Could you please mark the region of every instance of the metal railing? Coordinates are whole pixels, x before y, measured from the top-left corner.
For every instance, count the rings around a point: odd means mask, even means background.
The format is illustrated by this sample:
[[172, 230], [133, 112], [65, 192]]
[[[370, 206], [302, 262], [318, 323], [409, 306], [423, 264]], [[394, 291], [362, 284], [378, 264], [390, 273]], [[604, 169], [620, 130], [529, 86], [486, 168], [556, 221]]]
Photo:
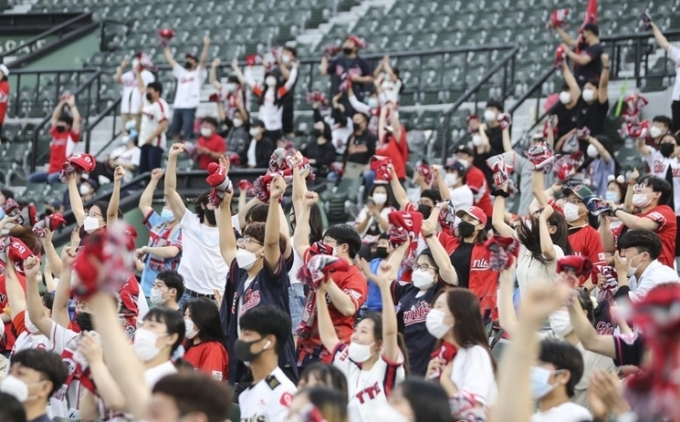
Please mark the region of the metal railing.
[[107, 143], [98, 151], [95, 154], [95, 158], [99, 157], [103, 151], [107, 149], [121, 133], [121, 131], [116, 129], [116, 121], [120, 116], [120, 107], [122, 99], [122, 96], [107, 107], [104, 111], [100, 113], [94, 121], [88, 125], [85, 131], [85, 152], [90, 154], [92, 132], [96, 127], [99, 124], [107, 117], [112, 117], [113, 121], [111, 127], [111, 137]]
[[[85, 128], [89, 126], [89, 119], [93, 110], [93, 99], [96, 106], [100, 101], [100, 90], [102, 73], [100, 69], [96, 69], [94, 73], [87, 78], [83, 83], [74, 90], [71, 94], [77, 97], [78, 108], [80, 112], [82, 120], [81, 127]], [[32, 147], [32, 152], [31, 171], [35, 171], [37, 164], [42, 162], [50, 154], [49, 147], [38, 155], [38, 145], [40, 136], [44, 128], [51, 120], [51, 114], [49, 114], [35, 127], [34, 137]], [[85, 102], [85, 106], [81, 108], [80, 104], [84, 104], [82, 98], [78, 99], [78, 96], [83, 93], [86, 93]], [[93, 89], [95, 90], [93, 98]]]
[[[83, 13], [44, 32], [22, 43], [13, 49], [6, 52], [0, 56], [0, 61], [4, 62], [5, 58], [19, 55], [25, 49], [24, 53], [31, 53], [40, 48], [46, 48], [40, 44], [40, 41], [49, 36], [56, 36], [58, 41], [67, 34], [70, 34], [75, 28], [87, 26], [92, 23], [92, 13]], [[15, 68], [23, 64], [22, 60], [19, 58], [7, 66], [11, 69]]]
[[501, 70], [503, 73], [500, 87], [496, 86], [501, 89], [501, 95], [497, 100], [502, 102], [506, 99], [514, 84], [515, 56], [519, 50], [519, 46], [514, 46], [510, 51], [501, 58], [497, 60], [496, 64], [487, 71], [477, 83], [470, 87], [455, 101], [450, 109], [445, 112], [444, 117], [444, 141], [442, 145], [441, 156], [443, 161], [448, 155], [450, 146], [456, 145], [452, 142], [451, 123], [451, 119], [454, 114], [464, 103], [473, 101], [476, 109], [479, 102], [479, 93], [484, 87], [490, 88], [487, 83]]

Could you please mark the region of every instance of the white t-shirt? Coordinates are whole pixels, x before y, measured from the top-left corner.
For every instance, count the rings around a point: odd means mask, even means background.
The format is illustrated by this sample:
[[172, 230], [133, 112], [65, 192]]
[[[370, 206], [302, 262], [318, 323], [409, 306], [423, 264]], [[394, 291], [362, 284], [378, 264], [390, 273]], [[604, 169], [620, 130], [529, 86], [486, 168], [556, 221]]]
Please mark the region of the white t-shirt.
[[194, 109], [198, 107], [200, 102], [200, 95], [201, 87], [207, 77], [208, 73], [204, 66], [190, 71], [178, 64], [173, 67], [173, 75], [177, 80], [177, 88], [173, 107], [179, 109]]
[[652, 147], [648, 147], [650, 153], [642, 156], [650, 169], [650, 174], [666, 180], [666, 175], [670, 165], [673, 181], [673, 189], [675, 212], [676, 216], [680, 216], [680, 161], [677, 157], [673, 158], [665, 158], [659, 151]]
[[[142, 103], [142, 95], [138, 87], [136, 74], [131, 70], [124, 73], [121, 77], [121, 85], [123, 86], [121, 104], [121, 113], [126, 114], [139, 114]], [[141, 74], [142, 81], [145, 87], [156, 79], [154, 76], [149, 70], [144, 69]]]
[[[48, 403], [53, 417], [58, 417], [69, 418], [73, 413], [74, 409], [79, 409], [79, 402], [82, 391], [80, 382], [74, 380], [68, 387], [64, 385], [52, 395]], [[69, 329], [62, 327], [53, 321], [51, 328], [51, 343], [52, 351], [60, 355], [67, 349], [73, 352], [76, 350], [79, 340], [79, 334]], [[74, 364], [67, 362], [69, 369], [72, 369]]]
[[469, 348], [463, 348], [459, 349], [453, 361], [451, 380], [459, 390], [463, 390], [475, 396], [476, 400], [480, 403], [486, 406], [491, 405], [495, 402], [498, 392], [492, 362], [489, 354], [482, 346], [476, 345]]
[[629, 294], [631, 301], [636, 302], [641, 302], [653, 288], [660, 284], [667, 283], [680, 282], [680, 278], [677, 272], [672, 268], [662, 264], [657, 260], [653, 260], [643, 272], [638, 280], [634, 274], [629, 280], [629, 285], [630, 289]]
[[[291, 285], [296, 284], [300, 284], [301, 282], [298, 277], [298, 273], [303, 264], [303, 260], [297, 253], [293, 248], [293, 263], [289, 272], [289, 279]], [[291, 241], [292, 244], [292, 238]]]
[[164, 377], [168, 375], [177, 374], [177, 369], [171, 361], [167, 361], [162, 364], [152, 368], [145, 370], [144, 374], [144, 378], [147, 385], [152, 388], [154, 387], [156, 383]]
[[402, 82], [399, 78], [395, 83], [388, 76], [383, 82], [381, 87], [383, 91], [387, 101], [394, 102], [392, 103], [399, 104], [399, 93], [402, 86]]
[[674, 46], [670, 46], [668, 53], [669, 58], [675, 62], [676, 76], [672, 94], [672, 101], [680, 101], [680, 49]]
[[[143, 102], [142, 115], [138, 145], [143, 146], [150, 136], [151, 137], [161, 123], [162, 122], [170, 119], [169, 108], [165, 100], [160, 98], [152, 104], [144, 97]], [[149, 143], [152, 145], [166, 150], [166, 134], [163, 132]]]
[[[377, 236], [372, 235], [368, 236], [371, 239], [366, 239], [366, 233], [374, 222], [375, 218], [376, 217], [371, 216], [363, 231], [364, 232], [359, 233], [365, 243], [372, 243], [373, 241], [377, 241]], [[369, 210], [368, 206], [364, 206], [361, 210], [357, 216], [355, 220], [355, 225], [362, 223], [369, 215]], [[388, 206], [384, 206], [380, 212], [380, 216], [386, 221], [388, 221], [388, 217], [390, 212], [396, 211], [395, 207]], [[381, 228], [379, 232], [384, 232]], [[377, 225], [377, 220], [375, 222]]]
[[[137, 167], [139, 166], [141, 154], [141, 149], [135, 146], [134, 148], [129, 149], [125, 146], [120, 146], [112, 151], [110, 155], [110, 159], [118, 162], [127, 164], [131, 164]], [[133, 178], [132, 172], [128, 170], [123, 180], [126, 182]]]
[[244, 390], [239, 396], [239, 404], [241, 421], [274, 422], [283, 422], [287, 416], [291, 402], [297, 391], [296, 386], [290, 381], [279, 367], [276, 367], [269, 376]]
[[531, 418], [531, 422], [573, 422], [592, 421], [592, 416], [587, 409], [571, 402], [566, 402], [562, 404], [554, 407], [544, 412], [535, 413]]
[[556, 270], [556, 262], [565, 255], [563, 251], [558, 245], [553, 245], [555, 249], [555, 258], [545, 264], [534, 258], [531, 253], [524, 245], [520, 245], [517, 263], [517, 268], [516, 275], [520, 291], [520, 295], [531, 283], [552, 282], [556, 281], [557, 277]]
[[474, 196], [470, 188], [466, 185], [463, 185], [457, 188], [449, 188], [451, 200], [454, 206], [455, 210], [464, 210], [469, 208], [473, 206], [474, 200]]
[[387, 397], [392, 391], [394, 387], [405, 379], [405, 372], [403, 366], [403, 356], [399, 356], [397, 362], [388, 362], [381, 353], [379, 358], [369, 371], [363, 371], [360, 366], [348, 357], [348, 345], [340, 343], [333, 353], [333, 365], [342, 371], [347, 378], [349, 406], [356, 407], [361, 415], [361, 422], [376, 422], [380, 420], [375, 412], [387, 403]]
[[229, 269], [222, 256], [219, 243], [219, 229], [202, 224], [197, 215], [187, 210], [181, 220], [183, 254], [177, 271], [184, 277], [184, 284], [186, 288], [200, 294], [213, 295], [215, 290], [223, 294]]
[[589, 406], [587, 395], [588, 382], [595, 368], [609, 372], [615, 369], [615, 366], [612, 358], [586, 350], [580, 342], [576, 346], [583, 358], [584, 368], [582, 376], [580, 380], [574, 387], [575, 393], [570, 401], [583, 407], [588, 408]]

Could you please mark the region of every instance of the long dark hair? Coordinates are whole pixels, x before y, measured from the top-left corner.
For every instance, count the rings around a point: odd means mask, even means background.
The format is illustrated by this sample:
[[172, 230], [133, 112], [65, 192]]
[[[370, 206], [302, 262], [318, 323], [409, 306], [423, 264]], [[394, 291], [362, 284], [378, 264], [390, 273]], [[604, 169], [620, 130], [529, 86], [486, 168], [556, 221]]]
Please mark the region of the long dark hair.
[[348, 403], [347, 399], [339, 392], [333, 389], [326, 387], [311, 387], [313, 388], [306, 389], [299, 393], [301, 395], [306, 395], [309, 400], [319, 411], [322, 415], [324, 420], [328, 422], [342, 422], [347, 421]]
[[[257, 96], [259, 105], [262, 106], [268, 89], [274, 89], [274, 105], [278, 107], [282, 106], [282, 99], [291, 94], [288, 93], [282, 97], [279, 94], [279, 89], [286, 83], [274, 73], [270, 71], [265, 73], [264, 78], [264, 82], [262, 86], [262, 95]], [[277, 82], [275, 87], [269, 87], [266, 83], [266, 79], [270, 76], [275, 77]]]
[[[213, 301], [207, 298], [200, 297], [189, 301], [184, 306], [184, 311], [189, 310], [191, 315], [190, 317], [194, 324], [195, 328], [199, 331], [197, 335], [198, 339], [202, 342], [208, 342], [212, 341], [220, 343], [226, 348], [226, 339], [223, 332], [220, 321], [219, 310]], [[193, 341], [189, 341], [186, 348], [188, 351], [193, 345]]]
[[478, 345], [488, 352], [490, 358], [495, 372], [496, 364], [489, 347], [488, 337], [483, 324], [481, 311], [478, 297], [474, 293], [467, 289], [456, 288], [454, 289], [449, 289], [441, 294], [446, 294], [447, 303], [449, 310], [454, 318], [453, 336], [456, 342], [460, 347], [469, 348]]
[[373, 186], [369, 192], [369, 197], [373, 197], [374, 193], [377, 188], [382, 187], [386, 190], [387, 198], [386, 202], [382, 205], [383, 208], [386, 207], [392, 206], [394, 202], [393, 197], [394, 199], [391, 187], [389, 184], [384, 184], [378, 183], [373, 185]]
[[403, 396], [408, 402], [413, 412], [415, 422], [451, 422], [451, 412], [449, 404], [449, 397], [439, 384], [417, 377], [409, 377], [396, 388], [400, 389]]
[[[537, 260], [544, 264], [547, 262], [543, 256], [540, 245], [539, 216], [531, 215], [531, 228], [526, 222], [522, 221], [517, 228], [517, 233], [518, 239], [532, 254], [532, 258]], [[557, 212], [553, 212], [546, 222], [549, 225], [555, 226], [557, 230], [551, 237], [552, 243], [560, 247], [563, 251], [565, 256], [572, 254], [572, 250], [568, 240], [568, 226], [566, 220], [563, 215]]]
[[348, 389], [347, 380], [343, 372], [336, 367], [322, 362], [315, 362], [305, 368], [300, 376], [300, 381], [305, 380], [307, 383], [312, 376], [322, 383], [326, 387], [331, 388], [339, 392], [344, 396], [345, 400], [348, 400]]
[[[380, 313], [372, 312], [367, 312], [364, 316], [357, 320], [357, 324], [366, 319], [372, 321], [374, 325], [373, 333], [375, 341], [383, 341], [383, 331], [382, 316]], [[403, 363], [403, 367], [406, 374], [410, 373], [410, 367], [407, 348], [405, 342], [403, 335], [400, 332], [398, 335], [398, 345], [404, 359]]]

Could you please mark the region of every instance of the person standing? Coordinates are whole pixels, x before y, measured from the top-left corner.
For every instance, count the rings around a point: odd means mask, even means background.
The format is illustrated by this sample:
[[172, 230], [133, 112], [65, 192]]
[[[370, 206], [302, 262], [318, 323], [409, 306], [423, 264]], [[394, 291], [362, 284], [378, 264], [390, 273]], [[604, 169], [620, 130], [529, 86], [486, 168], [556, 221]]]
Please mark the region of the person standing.
[[6, 115], [9, 101], [10, 89], [8, 78], [10, 72], [6, 65], [0, 64], [1, 79], [0, 80], [0, 135], [2, 132], [2, 128]]
[[655, 38], [660, 47], [668, 53], [668, 57], [675, 62], [676, 76], [671, 98], [672, 122], [672, 127], [671, 129], [673, 133], [680, 131], [680, 48], [671, 45], [666, 38], [661, 32], [655, 23], [651, 22], [652, 31]]
[[165, 58], [172, 68], [173, 75], [177, 80], [177, 87], [173, 107], [172, 124], [170, 128], [170, 133], [174, 142], [179, 141], [182, 131], [185, 139], [192, 139], [196, 110], [200, 102], [200, 93], [201, 87], [208, 75], [206, 65], [208, 50], [211, 40], [206, 36], [203, 40], [203, 49], [201, 54], [200, 61], [193, 54], [189, 53], [185, 53], [185, 61], [183, 65], [178, 64], [174, 59], [169, 47], [164, 48]]
[[[370, 66], [367, 61], [360, 57], [358, 53], [363, 43], [361, 39], [355, 35], [349, 35], [344, 41], [342, 45], [343, 55], [329, 62], [327, 57], [322, 57], [319, 69], [322, 75], [331, 75], [332, 90], [333, 96], [341, 91], [341, 86], [346, 78], [350, 83], [358, 101], [363, 102], [363, 85], [373, 81], [373, 75]], [[352, 115], [356, 112], [349, 102], [348, 96], [344, 95], [342, 101], [348, 115]]]
[[[603, 66], [603, 62], [601, 57], [603, 53], [603, 48], [599, 38], [599, 27], [594, 23], [588, 23], [582, 27], [581, 35], [579, 40], [573, 39], [560, 28], [556, 28], [557, 32], [564, 42], [562, 45], [566, 51], [566, 55], [574, 64], [574, 73], [579, 86], [583, 87], [587, 81], [597, 80], [600, 76]], [[578, 51], [572, 51], [569, 47], [575, 47]]]
[[140, 175], [161, 167], [163, 153], [166, 148], [166, 136], [165, 132], [168, 126], [169, 112], [169, 108], [167, 102], [161, 97], [163, 92], [163, 87], [161, 83], [157, 81], [151, 82], [145, 86], [140, 73], [138, 73], [137, 81], [139, 89], [144, 95], [142, 110], [142, 118], [138, 143], [141, 151], [138, 172]]
[[137, 73], [140, 73], [141, 78], [145, 86], [154, 81], [155, 77], [146, 67], [139, 58], [145, 53], [140, 52], [132, 59], [131, 68], [128, 72], [123, 73], [128, 64], [128, 59], [123, 59], [117, 69], [114, 78], [116, 84], [122, 85], [121, 110], [121, 124], [124, 137], [128, 135], [128, 129], [126, 123], [131, 120], [135, 121], [134, 129], [139, 132], [141, 123], [141, 115], [142, 97], [141, 93], [137, 87]]

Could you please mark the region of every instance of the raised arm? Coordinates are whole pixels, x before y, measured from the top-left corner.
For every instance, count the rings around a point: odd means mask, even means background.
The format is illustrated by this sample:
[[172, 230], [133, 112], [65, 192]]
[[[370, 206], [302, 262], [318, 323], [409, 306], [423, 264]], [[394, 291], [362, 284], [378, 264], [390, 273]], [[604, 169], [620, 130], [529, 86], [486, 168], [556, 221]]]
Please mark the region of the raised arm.
[[165, 47], [164, 48], [164, 55], [166, 60], [170, 65], [173, 70], [178, 64], [174, 59], [173, 55], [169, 47], [167, 46]]
[[605, 162], [609, 163], [612, 157], [606, 149], [595, 137], [589, 136], [587, 140], [587, 141], [597, 149], [599, 155]]
[[370, 112], [370, 107], [366, 104], [358, 100], [350, 84], [349, 83], [348, 92], [348, 97], [350, 105], [358, 112], [368, 115]]
[[567, 306], [571, 323], [578, 338], [584, 348], [593, 352], [616, 359], [616, 353], [614, 340], [611, 335], [599, 335], [586, 316], [578, 300], [573, 300], [569, 306]]
[[114, 80], [116, 84], [121, 84], [122, 82], [122, 75], [124, 70], [127, 66], [128, 65], [128, 61], [125, 57], [116, 69], [116, 72], [114, 76]]
[[64, 106], [66, 105], [66, 102], [63, 98], [57, 105], [54, 110], [52, 115], [51, 122], [52, 126], [56, 126], [57, 122], [63, 111]]
[[333, 352], [340, 342], [334, 327], [329, 311], [328, 305], [326, 299], [327, 290], [330, 283], [330, 278], [327, 278], [327, 280], [321, 283], [317, 292], [317, 309], [318, 327], [320, 339], [323, 345], [329, 352]]
[[283, 87], [284, 89], [285, 87], [285, 92], [289, 92], [291, 90], [297, 79], [298, 73], [298, 66], [299, 66], [297, 62], [293, 62], [292, 64], [291, 62], [291, 70], [287, 79]]
[[73, 122], [71, 128], [72, 132], [76, 133], [80, 133], [81, 127], [81, 117], [77, 108], [75, 97], [71, 94], [66, 100], [66, 102], [69, 107]]
[[551, 206], [544, 206], [540, 214], [539, 219], [539, 231], [541, 251], [545, 257], [547, 261], [553, 261], [556, 257], [556, 251], [547, 225], [547, 221], [554, 211]]
[[[495, 198], [493, 211], [492, 218], [492, 224], [494, 228], [501, 236], [508, 237], [514, 237], [515, 232], [505, 221], [505, 198], [498, 194]], [[506, 191], [508, 185], [505, 185], [500, 188]]]
[[569, 87], [572, 98], [577, 98], [581, 95], [581, 91], [579, 86], [571, 70], [571, 69], [566, 60], [562, 63], [562, 71], [565, 82]]
[[203, 47], [202, 52], [200, 57], [200, 61], [197, 68], [201, 68], [205, 69], [207, 61], [208, 56], [208, 52], [211, 41], [210, 37], [206, 36], [205, 36], [203, 40]]
[[[224, 197], [220, 205], [220, 207], [215, 210], [217, 226], [219, 231], [219, 241], [221, 254], [227, 265], [230, 266], [235, 257], [237, 250], [236, 239], [231, 219], [231, 204], [233, 193], [225, 192]], [[225, 157], [220, 157], [220, 164], [224, 167], [228, 168], [228, 162]]]
[[[439, 269], [439, 276], [445, 283], [453, 286], [457, 286], [459, 281], [457, 272], [451, 263], [450, 258], [443, 246], [436, 235], [436, 224], [429, 220], [423, 220], [421, 231], [422, 236], [425, 238], [426, 243], [430, 250], [433, 258]], [[439, 209], [435, 207], [431, 212], [439, 214]]]
[[326, 56], [323, 56], [321, 59], [319, 67], [320, 74], [323, 75], [327, 75], [328, 73], [328, 68], [329, 62]]
[[61, 259], [64, 265], [59, 277], [59, 281], [56, 288], [54, 298], [52, 309], [52, 320], [61, 326], [67, 328], [70, 322], [68, 306], [70, 296], [71, 286], [72, 267], [76, 256], [76, 249], [67, 245], [62, 250]]
[[310, 211], [311, 207], [316, 206], [318, 199], [318, 195], [314, 192], [308, 192], [305, 182], [302, 178], [298, 167], [294, 165], [293, 176], [293, 204], [296, 224], [293, 236], [293, 243], [294, 249], [298, 256], [303, 257], [305, 252], [309, 247], [309, 236], [310, 232], [309, 223]]
[[558, 35], [564, 43], [571, 47], [575, 47], [578, 45], [578, 41], [572, 37], [565, 31], [561, 28], [559, 27], [555, 27], [557, 28], [554, 28]]
[[510, 335], [511, 339], [517, 331], [519, 324], [515, 311], [513, 302], [514, 278], [516, 267], [516, 263], [511, 266], [511, 267], [500, 272], [499, 277], [500, 287], [498, 305], [499, 318], [500, 326]]
[[114, 171], [114, 179], [113, 188], [107, 210], [107, 226], [109, 227], [117, 222], [118, 218], [118, 210], [120, 202], [120, 195], [121, 183], [125, 175], [125, 169], [121, 166], [117, 166]]
[[384, 139], [387, 132], [386, 129], [387, 123], [386, 116], [388, 111], [387, 107], [381, 107], [379, 119], [378, 136], [379, 141], [382, 142]]
[[176, 143], [171, 146], [169, 153], [165, 175], [164, 188], [164, 192], [168, 205], [172, 211], [177, 221], [181, 221], [187, 209], [183, 202], [181, 197], [176, 190], [176, 168], [177, 158], [184, 150], [184, 145], [180, 143]]
[[35, 257], [28, 257], [24, 262], [24, 266], [26, 281], [26, 299], [29, 317], [31, 321], [38, 329], [41, 333], [51, 340], [51, 334], [52, 320], [46, 316], [42, 304], [38, 288], [40, 269], [40, 261]]
[[125, 410], [125, 396], [111, 374], [104, 362], [102, 347], [97, 342], [93, 333], [85, 332], [78, 345], [78, 350], [85, 358], [89, 366], [91, 375], [97, 390], [98, 394], [104, 402], [107, 408], [114, 411], [120, 411]]
[[[142, 77], [142, 73], [140, 67], [134, 70], [136, 70], [136, 81], [138, 90], [143, 94], [146, 92], [146, 88], [147, 88]], [[141, 106], [143, 106], [143, 100], [140, 105]]]
[[6, 290], [8, 303], [10, 310], [10, 316], [12, 321], [21, 311], [26, 311], [27, 305], [26, 298], [26, 294], [19, 281], [15, 270], [12, 261], [8, 259], [6, 270], [7, 268], [6, 277]]
[[219, 58], [215, 58], [211, 64], [211, 68], [209, 74], [209, 81], [211, 85], [215, 88], [219, 90], [220, 90], [222, 86], [220, 82], [217, 78], [216, 74], [217, 69], [221, 63], [220, 59]]
[[392, 190], [393, 195], [401, 210], [409, 203], [409, 201], [407, 194], [397, 176], [392, 165], [390, 165], [391, 177], [392, 175], [390, 182]]
[[610, 221], [610, 217], [604, 214], [600, 221], [600, 225], [598, 231], [602, 240], [603, 248], [605, 252], [609, 253], [613, 253], [615, 250], [614, 239], [611, 230]]
[[653, 33], [655, 39], [659, 45], [663, 50], [667, 51], [670, 49], [671, 45], [666, 38], [659, 29], [654, 22], [651, 22], [652, 33]]
[[79, 227], [83, 225], [85, 214], [83, 203], [80, 194], [76, 178], [77, 176], [76, 174], [72, 174], [69, 178], [67, 182], [70, 202], [72, 211], [77, 224]]
[[[400, 351], [398, 343], [398, 325], [394, 302], [391, 291], [391, 280], [383, 274], [390, 273], [391, 269], [389, 265], [382, 263], [377, 276], [371, 279], [374, 283], [378, 285], [380, 289], [383, 306], [382, 313], [382, 323], [383, 335], [382, 353], [388, 361], [394, 362], [398, 362]], [[362, 259], [364, 267], [369, 265], [366, 261]]]
[[281, 253], [279, 245], [280, 233], [281, 226], [280, 221], [280, 205], [279, 200], [285, 192], [286, 188], [286, 184], [281, 176], [275, 176], [270, 185], [270, 202], [268, 212], [267, 220], [265, 224], [264, 253], [265, 264], [269, 266], [270, 270], [273, 272], [278, 268], [281, 258]]
[[140, 198], [139, 204], [139, 208], [143, 216], [144, 217], [148, 216], [153, 210], [153, 197], [159, 181], [164, 175], [164, 171], [161, 168], [152, 170], [151, 177]]
[[598, 98], [600, 103], [603, 104], [608, 100], [608, 86], [610, 75], [610, 66], [609, 57], [607, 53], [602, 53], [601, 58], [602, 64], [602, 68], [598, 90]]

